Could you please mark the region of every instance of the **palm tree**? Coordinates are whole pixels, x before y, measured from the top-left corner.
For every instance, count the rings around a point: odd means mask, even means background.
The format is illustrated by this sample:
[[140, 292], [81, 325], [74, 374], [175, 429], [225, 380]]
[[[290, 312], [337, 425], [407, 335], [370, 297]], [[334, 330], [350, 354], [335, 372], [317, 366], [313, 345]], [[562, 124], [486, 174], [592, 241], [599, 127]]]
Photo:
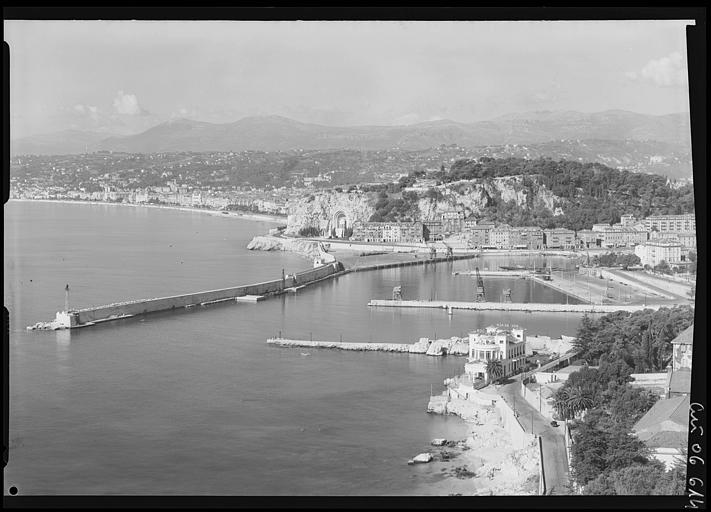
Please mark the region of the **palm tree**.
[[502, 364], [500, 360], [496, 359], [489, 359], [486, 364], [486, 371], [487, 377], [489, 381], [495, 381], [501, 377], [504, 373], [504, 369]]
[[571, 414], [568, 401], [569, 397], [568, 390], [566, 387], [562, 387], [553, 395], [554, 403], [554, 407], [558, 416], [562, 419], [565, 420], [570, 418]]
[[576, 416], [594, 405], [594, 402], [589, 393], [580, 386], [576, 386], [567, 391], [567, 407], [572, 416]]

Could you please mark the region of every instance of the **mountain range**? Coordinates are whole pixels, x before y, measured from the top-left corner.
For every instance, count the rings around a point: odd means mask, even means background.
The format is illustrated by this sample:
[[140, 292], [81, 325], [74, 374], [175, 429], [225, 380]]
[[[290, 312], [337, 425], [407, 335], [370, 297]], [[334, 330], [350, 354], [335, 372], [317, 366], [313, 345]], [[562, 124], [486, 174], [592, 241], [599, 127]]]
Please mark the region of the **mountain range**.
[[141, 153], [188, 151], [241, 151], [245, 150], [282, 151], [302, 148], [317, 150], [342, 148], [372, 150], [395, 148], [413, 150], [455, 144], [464, 147], [513, 144], [531, 144], [557, 140], [581, 140], [585, 139], [657, 141], [687, 150], [690, 146], [689, 115], [685, 113], [656, 116], [616, 110], [594, 113], [583, 113], [572, 111], [543, 111], [505, 115], [488, 121], [466, 123], [444, 120], [402, 126], [366, 126], [340, 127], [305, 123], [279, 116], [247, 117], [231, 123], [219, 124], [183, 119], [167, 121], [140, 133], [126, 136], [107, 136], [100, 133], [67, 131], [16, 139], [11, 142], [12, 154], [67, 154], [101, 150]]

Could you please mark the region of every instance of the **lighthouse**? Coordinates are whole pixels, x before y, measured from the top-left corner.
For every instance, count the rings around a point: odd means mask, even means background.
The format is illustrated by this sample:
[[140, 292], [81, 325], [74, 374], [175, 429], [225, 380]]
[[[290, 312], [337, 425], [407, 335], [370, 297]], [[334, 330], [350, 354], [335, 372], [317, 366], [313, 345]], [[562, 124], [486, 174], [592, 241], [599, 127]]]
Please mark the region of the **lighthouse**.
[[65, 312], [69, 312], [70, 308], [69, 303], [69, 286], [70, 285], [66, 284], [65, 289], [65, 303], [64, 310]]

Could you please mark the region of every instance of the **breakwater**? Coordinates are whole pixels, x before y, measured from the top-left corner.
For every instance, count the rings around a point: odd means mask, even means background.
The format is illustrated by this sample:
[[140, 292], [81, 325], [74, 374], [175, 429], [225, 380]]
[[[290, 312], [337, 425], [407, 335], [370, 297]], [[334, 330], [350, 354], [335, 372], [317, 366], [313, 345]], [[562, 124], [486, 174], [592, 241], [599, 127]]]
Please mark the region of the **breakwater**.
[[450, 339], [436, 340], [431, 340], [427, 338], [421, 338], [418, 342], [411, 344], [394, 343], [354, 342], [339, 342], [287, 339], [279, 337], [266, 339], [268, 344], [286, 347], [317, 348], [323, 348], [356, 351], [374, 351], [419, 354], [434, 356], [455, 355], [464, 356], [468, 355], [469, 347], [468, 340], [454, 337]]
[[619, 311], [633, 312], [648, 309], [658, 309], [661, 305], [610, 305], [588, 304], [562, 304], [540, 303], [482, 302], [443, 301], [413, 300], [397, 300], [371, 299], [367, 306], [377, 307], [437, 308], [450, 311], [456, 309], [470, 310], [548, 312], [600, 313], [609, 313]]
[[90, 326], [98, 323], [143, 315], [155, 312], [179, 309], [230, 301], [237, 301], [246, 298], [256, 302], [262, 297], [276, 295], [321, 281], [339, 275], [343, 272], [342, 266], [337, 261], [329, 264], [290, 275], [286, 275], [282, 278], [264, 282], [233, 287], [157, 298], [121, 302], [105, 305], [67, 311], [58, 312], [54, 321], [37, 323], [27, 329], [68, 329]]

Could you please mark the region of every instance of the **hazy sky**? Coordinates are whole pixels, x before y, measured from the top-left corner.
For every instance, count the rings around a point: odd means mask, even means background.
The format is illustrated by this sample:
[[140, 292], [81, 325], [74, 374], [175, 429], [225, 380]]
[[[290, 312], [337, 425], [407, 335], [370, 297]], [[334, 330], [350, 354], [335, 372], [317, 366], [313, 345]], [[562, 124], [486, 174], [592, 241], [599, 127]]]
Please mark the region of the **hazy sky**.
[[120, 133], [136, 132], [176, 116], [212, 122], [232, 122], [249, 115], [282, 115], [306, 122], [337, 125], [378, 124], [405, 124], [445, 118], [463, 122], [484, 120], [509, 113], [539, 110], [577, 110], [585, 113], [619, 108], [652, 115], [688, 111], [685, 21], [479, 22], [298, 22], [4, 21], [5, 37], [11, 52], [11, 108], [12, 138], [69, 128]]

